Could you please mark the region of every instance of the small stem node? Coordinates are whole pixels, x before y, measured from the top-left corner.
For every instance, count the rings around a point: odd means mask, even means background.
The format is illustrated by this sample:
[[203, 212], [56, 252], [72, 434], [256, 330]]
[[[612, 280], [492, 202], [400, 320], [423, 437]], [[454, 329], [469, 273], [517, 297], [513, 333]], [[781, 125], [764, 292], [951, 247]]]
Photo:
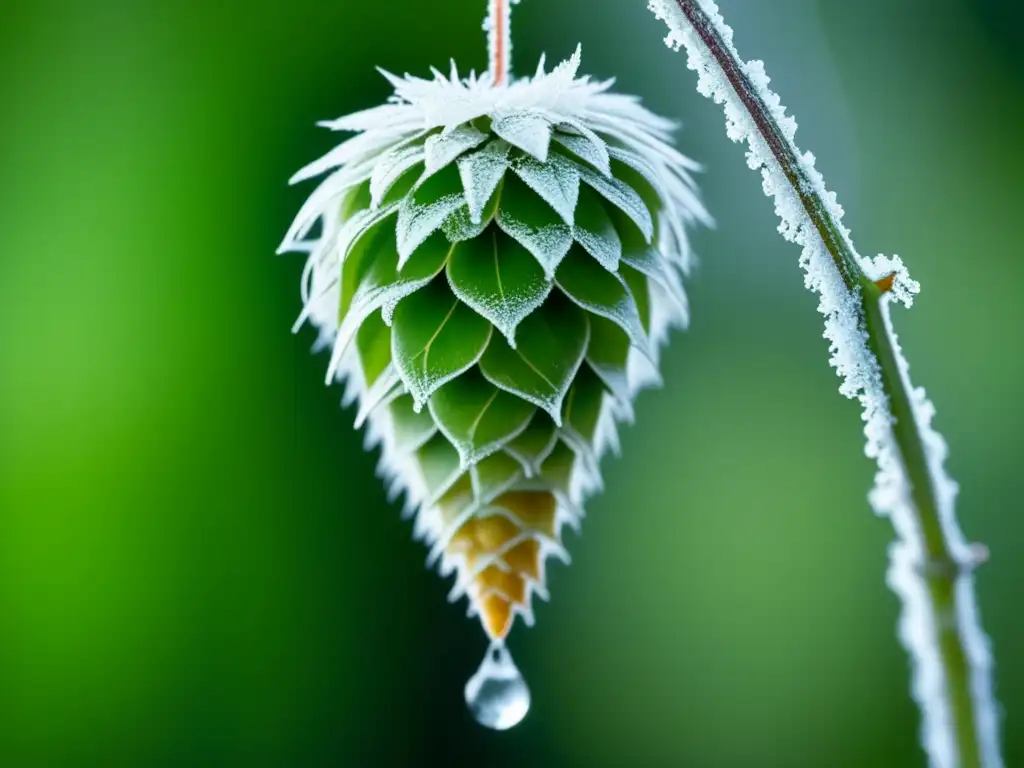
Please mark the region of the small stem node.
[[875, 284], [883, 294], [891, 293], [895, 284], [896, 274], [895, 272], [879, 280], [875, 281]]

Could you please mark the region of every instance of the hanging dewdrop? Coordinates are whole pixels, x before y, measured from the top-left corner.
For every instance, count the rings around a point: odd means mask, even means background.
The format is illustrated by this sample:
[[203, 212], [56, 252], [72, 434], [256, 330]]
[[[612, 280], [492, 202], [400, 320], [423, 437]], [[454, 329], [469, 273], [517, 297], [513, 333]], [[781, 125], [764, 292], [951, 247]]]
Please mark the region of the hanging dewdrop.
[[617, 441], [615, 422], [632, 419], [632, 403], [639, 390], [660, 383], [657, 357], [671, 327], [686, 324], [686, 302], [681, 280], [691, 264], [686, 227], [709, 220], [690, 174], [697, 167], [670, 145], [674, 124], [645, 110], [636, 98], [609, 93], [611, 84], [577, 76], [581, 51], [547, 74], [542, 60], [533, 78], [511, 78], [510, 0], [491, 0], [487, 24], [491, 62], [488, 73], [461, 78], [453, 62], [449, 77], [435, 70], [432, 81], [383, 73], [396, 91], [387, 104], [322, 124], [331, 129], [355, 134], [293, 177], [292, 184], [329, 173], [304, 204], [279, 250], [309, 253], [301, 284], [304, 306], [297, 327], [308, 321], [319, 330], [318, 347], [332, 350], [326, 380], [345, 382], [344, 404], [358, 403], [356, 426], [366, 425], [367, 447], [381, 447], [380, 473], [394, 496], [405, 493], [407, 511], [443, 575], [456, 574], [451, 600], [465, 595], [492, 643], [466, 690], [467, 701], [479, 722], [501, 730], [517, 724], [529, 709], [529, 693], [504, 644], [517, 614], [532, 625], [532, 595], [546, 598], [545, 562], [552, 555], [569, 561], [560, 537], [564, 525], [579, 527], [585, 499], [601, 488], [599, 460]]

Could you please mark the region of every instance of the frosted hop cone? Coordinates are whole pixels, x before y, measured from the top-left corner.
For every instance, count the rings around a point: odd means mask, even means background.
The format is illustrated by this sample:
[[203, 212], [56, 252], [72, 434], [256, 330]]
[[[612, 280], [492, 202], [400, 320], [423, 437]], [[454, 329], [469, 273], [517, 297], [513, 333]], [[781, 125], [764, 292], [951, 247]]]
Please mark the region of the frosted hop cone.
[[567, 559], [561, 536], [564, 525], [579, 526], [586, 498], [601, 488], [599, 463], [604, 452], [617, 446], [616, 423], [630, 418], [637, 392], [659, 382], [658, 356], [670, 328], [687, 322], [682, 279], [691, 263], [686, 228], [707, 218], [690, 175], [695, 166], [670, 145], [673, 124], [648, 112], [635, 98], [610, 93], [610, 85], [578, 76], [580, 51], [548, 74], [542, 61], [534, 77], [515, 80], [436, 73], [433, 80], [385, 75], [396, 90], [388, 104], [324, 124], [351, 136], [292, 178], [294, 183], [327, 174], [297, 216], [281, 248], [309, 253], [302, 281], [303, 312], [298, 325], [308, 321], [319, 330], [319, 346], [332, 352], [326, 380], [345, 382], [345, 404], [357, 403], [357, 425], [366, 428], [367, 448], [381, 448], [380, 473], [393, 495], [405, 494], [407, 511], [443, 575], [456, 574], [451, 598], [467, 597], [471, 615], [478, 616], [498, 659], [517, 615], [532, 624], [531, 598], [546, 597], [545, 564], [551, 555]]

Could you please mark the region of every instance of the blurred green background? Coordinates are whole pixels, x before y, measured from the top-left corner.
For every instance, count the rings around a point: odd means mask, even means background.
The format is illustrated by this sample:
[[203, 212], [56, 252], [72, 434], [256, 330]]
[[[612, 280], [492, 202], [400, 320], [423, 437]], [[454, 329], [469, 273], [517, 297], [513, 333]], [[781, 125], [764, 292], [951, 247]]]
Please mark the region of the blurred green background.
[[[592, 502], [582, 538], [568, 536], [575, 563], [551, 568], [552, 603], [539, 606], [537, 629], [513, 633], [512, 648], [533, 689], [534, 709], [520, 728], [500, 735], [477, 728], [464, 708], [461, 689], [485, 650], [481, 629], [444, 600], [449, 585], [424, 569], [425, 551], [385, 497], [336, 389], [321, 386], [326, 358], [309, 356], [314, 333], [288, 334], [299, 307], [300, 257], [272, 254], [308, 188], [286, 188], [289, 174], [330, 147], [332, 136], [312, 123], [381, 102], [389, 91], [372, 67], [420, 73], [455, 56], [463, 67], [484, 67], [483, 0], [94, 1], [6, 0], [0, 11], [0, 761], [11, 766], [356, 766], [440, 764], [490, 766], [923, 766], [905, 656], [894, 639], [898, 605], [883, 583], [890, 529], [864, 501], [871, 478], [856, 405], [838, 397], [813, 296], [803, 289], [795, 250], [777, 236], [771, 207], [723, 130], [720, 110], [698, 96], [684, 59], [662, 46], [663, 28], [638, 0], [526, 0], [515, 13], [517, 63], [529, 73], [542, 50], [560, 60], [582, 41], [585, 68], [685, 123], [681, 145], [708, 166], [702, 184], [719, 229], [695, 235], [702, 263], [690, 286], [694, 323], [665, 356], [666, 389], [643, 395], [621, 459], [605, 462], [608, 493]], [[1024, 14], [1016, 0], [720, 0], [745, 56], [762, 59], [846, 211], [862, 252], [900, 252], [925, 288], [915, 309], [896, 316], [918, 382], [927, 385], [950, 443], [964, 529], [993, 550], [977, 581], [984, 622], [994, 641], [1007, 765], [1024, 765], [1024, 595], [1022, 281]]]

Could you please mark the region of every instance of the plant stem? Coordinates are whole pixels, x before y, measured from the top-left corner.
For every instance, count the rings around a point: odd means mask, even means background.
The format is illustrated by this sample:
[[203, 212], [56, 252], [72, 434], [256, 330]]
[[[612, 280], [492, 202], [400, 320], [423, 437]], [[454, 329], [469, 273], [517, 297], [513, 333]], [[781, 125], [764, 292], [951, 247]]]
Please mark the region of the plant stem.
[[511, 62], [510, 7], [511, 0], [489, 0], [489, 11], [487, 20], [489, 36], [489, 51], [490, 69], [495, 85], [500, 86], [506, 83], [510, 72]]
[[936, 448], [928, 443], [933, 433], [920, 416], [920, 406], [889, 318], [891, 280], [874, 281], [866, 275], [847, 232], [824, 197], [824, 184], [816, 184], [792, 139], [788, 137], [744, 64], [700, 0], [674, 0], [709, 56], [716, 62], [800, 202], [850, 295], [859, 303], [860, 326], [879, 373], [881, 387], [888, 402], [895, 457], [908, 488], [907, 521], [894, 520], [902, 544], [894, 550], [890, 580], [904, 602], [904, 640], [914, 659], [916, 696], [923, 710], [925, 747], [934, 766], [1002, 766], [996, 732], [986, 640], [978, 622], [971, 571], [981, 558], [964, 544], [953, 510], [953, 495], [935, 467]]

